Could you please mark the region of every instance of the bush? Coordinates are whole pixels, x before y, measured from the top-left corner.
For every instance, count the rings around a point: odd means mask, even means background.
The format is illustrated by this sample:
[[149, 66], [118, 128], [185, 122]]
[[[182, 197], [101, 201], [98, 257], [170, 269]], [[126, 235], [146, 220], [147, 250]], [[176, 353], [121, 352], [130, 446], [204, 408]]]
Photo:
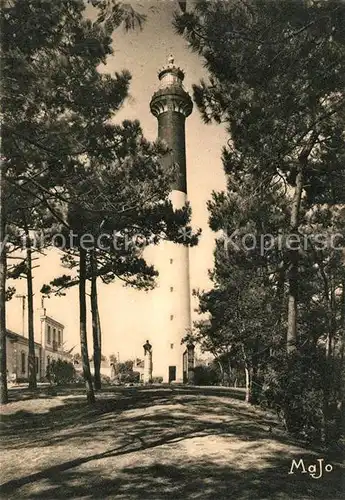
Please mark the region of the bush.
[[135, 371], [130, 371], [128, 372], [120, 373], [119, 375], [119, 379], [121, 383], [138, 383], [140, 380], [140, 373]]
[[75, 371], [75, 375], [73, 380], [73, 384], [81, 385], [85, 383], [83, 375], [81, 371]]
[[157, 384], [159, 384], [163, 382], [163, 377], [159, 376], [156, 376], [152, 378], [152, 383]]
[[[104, 385], [110, 385], [111, 381], [110, 377], [101, 373], [100, 376], [101, 380], [101, 384]], [[95, 380], [94, 374], [91, 375], [92, 380], [93, 384]]]
[[47, 378], [49, 382], [53, 382], [57, 385], [64, 385], [69, 384], [74, 382], [76, 373], [73, 363], [69, 362], [65, 360], [57, 359], [59, 360], [54, 360], [48, 365], [47, 370]]
[[199, 365], [194, 368], [194, 385], [204, 385], [206, 386], [211, 385], [216, 385], [220, 383], [219, 374], [213, 365]]
[[[276, 358], [265, 375], [264, 389], [260, 397], [261, 401], [266, 406], [275, 410], [282, 419], [288, 431], [293, 434], [298, 435], [310, 441], [321, 441], [325, 435], [334, 440], [339, 439], [338, 411], [334, 410], [338, 396], [339, 381], [337, 384], [337, 363], [332, 361], [332, 366], [328, 365], [322, 352], [315, 351], [314, 353], [295, 353], [287, 357]], [[328, 372], [334, 374], [327, 387], [324, 383]], [[327, 396], [329, 412], [325, 416], [325, 395]]]
[[106, 375], [101, 374], [101, 381], [102, 385], [110, 385], [111, 381], [110, 377]]

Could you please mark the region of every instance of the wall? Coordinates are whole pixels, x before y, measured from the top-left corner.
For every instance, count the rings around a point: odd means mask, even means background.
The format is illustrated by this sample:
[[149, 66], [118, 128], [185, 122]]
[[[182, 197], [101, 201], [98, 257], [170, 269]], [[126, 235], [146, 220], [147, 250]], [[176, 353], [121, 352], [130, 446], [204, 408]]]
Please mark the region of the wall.
[[[10, 380], [14, 379], [14, 374], [16, 375], [16, 379], [28, 379], [28, 361], [29, 349], [27, 341], [24, 339], [22, 340], [20, 339], [16, 341], [8, 338], [6, 339], [7, 345], [7, 365], [8, 375]], [[35, 355], [38, 359], [38, 370], [37, 379], [40, 379], [41, 373], [41, 362], [40, 364], [41, 349], [39, 346], [35, 346]], [[24, 372], [22, 369], [22, 353], [25, 355]]]

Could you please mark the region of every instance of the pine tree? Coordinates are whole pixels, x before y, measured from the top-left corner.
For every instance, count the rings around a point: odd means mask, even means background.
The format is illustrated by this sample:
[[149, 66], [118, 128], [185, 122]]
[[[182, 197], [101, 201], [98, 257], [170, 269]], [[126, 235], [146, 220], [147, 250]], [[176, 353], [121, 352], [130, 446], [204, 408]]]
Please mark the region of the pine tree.
[[8, 403], [7, 381], [6, 350], [6, 311], [5, 307], [6, 301], [6, 223], [5, 205], [4, 200], [5, 178], [5, 167], [2, 159], [1, 158], [0, 171], [0, 403], [3, 404]]
[[[107, 165], [112, 165], [111, 176], [117, 168], [117, 180], [126, 179], [126, 167], [133, 175], [131, 151], [138, 149], [138, 123], [115, 126], [111, 121], [127, 97], [131, 76], [126, 70], [112, 75], [99, 73], [98, 68], [112, 52], [112, 32], [123, 23], [127, 30], [141, 25], [145, 19], [130, 7], [111, 0], [90, 0], [97, 13], [95, 22], [84, 17], [86, 3], [81, 0], [42, 2], [38, 0], [16, 0], [5, 5], [3, 12], [3, 38], [2, 65], [4, 78], [2, 82], [3, 136], [4, 166], [5, 178], [1, 183], [39, 202], [50, 212], [53, 221], [65, 229], [76, 228], [78, 237], [74, 247], [80, 252], [80, 328], [84, 370], [87, 381], [88, 400], [93, 401], [93, 391], [89, 372], [86, 340], [85, 287], [87, 256], [80, 244], [80, 237], [90, 226], [89, 222], [100, 224], [97, 203], [91, 198], [100, 192], [89, 192], [90, 184], [84, 183], [85, 177], [95, 169], [94, 180], [101, 171], [106, 175]], [[128, 198], [122, 181], [121, 190], [115, 187], [111, 194], [116, 201], [116, 209], [113, 213], [120, 219], [120, 229], [126, 226], [126, 216], [132, 224], [134, 211], [139, 222], [150, 214], [148, 225], [164, 231], [166, 224], [159, 213], [161, 206], [153, 205], [148, 208], [151, 200], [146, 199], [145, 211], [126, 205]], [[135, 166], [140, 167], [134, 181], [146, 176], [155, 186], [157, 168], [152, 168], [149, 174], [145, 169], [149, 146], [143, 141], [141, 157], [136, 159]], [[6, 334], [5, 323], [1, 321], [2, 374], [1, 378], [3, 401], [6, 401], [6, 361], [5, 350]], [[166, 219], [170, 217], [175, 234], [189, 215], [188, 209], [175, 215], [169, 207], [162, 207]], [[6, 255], [2, 252], [0, 275], [1, 279], [1, 315], [5, 315], [5, 303]], [[10, 199], [1, 189], [2, 244], [6, 233], [6, 226], [12, 221], [4, 219]], [[154, 192], [164, 201], [170, 173]], [[140, 204], [143, 199], [137, 191], [136, 202]], [[81, 220], [86, 223], [84, 227], [78, 223], [78, 217], [82, 214]], [[151, 195], [149, 188], [143, 191], [142, 196]], [[128, 163], [119, 163], [127, 155]], [[73, 182], [79, 188], [72, 190]], [[82, 196], [79, 202], [75, 194]]]
[[[251, 0], [247, 2], [198, 1], [192, 11], [176, 16], [175, 27], [188, 41], [192, 49], [201, 55], [209, 72], [209, 82], [201, 81], [199, 85], [194, 85], [194, 98], [206, 123], [212, 120], [225, 123], [231, 137], [228, 149], [241, 159], [252, 158], [249, 174], [254, 182], [265, 179], [269, 183], [279, 176], [292, 195], [289, 204], [289, 233], [298, 233], [305, 211], [314, 204], [322, 202], [332, 204], [344, 203], [345, 181], [343, 164], [344, 158], [344, 75], [341, 70], [345, 59], [345, 7], [341, 1], [319, 2], [302, 1], [278, 2]], [[287, 309], [287, 348], [290, 353], [298, 341], [298, 306], [302, 264], [298, 250], [290, 249], [286, 254], [287, 259], [286, 276], [288, 286]], [[227, 173], [239, 167], [238, 162], [228, 162]]]
[[[181, 231], [186, 230], [191, 235], [187, 243], [191, 245], [197, 243], [198, 233], [193, 233], [189, 224], [191, 211], [189, 206], [174, 210], [168, 196], [175, 169], [168, 170], [162, 166], [161, 158], [166, 149], [159, 144], [151, 144], [144, 139], [138, 123], [124, 122], [123, 127], [117, 126], [116, 131], [123, 134], [120, 148], [113, 150], [114, 159], [105, 165], [101, 164], [84, 165], [85, 171], [80, 173], [69, 187], [65, 215], [66, 234], [65, 241], [71, 241], [64, 249], [63, 263], [72, 270], [79, 265], [79, 271], [76, 276], [62, 275], [43, 288], [42, 293], [60, 293], [70, 287], [81, 283], [80, 266], [80, 254], [82, 247], [85, 251], [85, 279], [91, 280], [91, 297], [93, 317], [94, 350], [95, 370], [99, 370], [99, 331], [98, 310], [95, 282], [98, 277], [106, 284], [120, 278], [127, 285], [142, 289], [151, 289], [154, 285], [157, 272], [153, 267], [148, 265], [142, 255], [145, 245], [157, 243], [162, 239], [167, 239], [177, 242], [181, 241]], [[138, 242], [138, 237], [144, 240], [144, 247]], [[72, 242], [68, 237], [72, 231], [74, 238]], [[90, 241], [86, 242], [85, 235]]]
[[[201, 325], [197, 337], [205, 345], [216, 348], [241, 343], [244, 350], [233, 352], [232, 356], [256, 370], [262, 368], [271, 404], [278, 404], [289, 430], [325, 440], [336, 439], [340, 404], [343, 397], [339, 388], [341, 377], [339, 365], [343, 357], [343, 314], [342, 291], [344, 260], [341, 250], [344, 242], [345, 145], [344, 136], [345, 122], [344, 73], [341, 69], [345, 60], [345, 5], [339, 1], [320, 2], [308, 1], [276, 2], [256, 0], [241, 2], [201, 1], [188, 12], [175, 16], [175, 27], [188, 41], [192, 49], [200, 54], [209, 72], [209, 79], [193, 86], [194, 99], [205, 122], [213, 121], [225, 124], [230, 137], [222, 157], [228, 185], [225, 193], [214, 193], [209, 205], [211, 229], [223, 231], [223, 239], [218, 239], [212, 276], [214, 288], [209, 292], [199, 294], [201, 312], [210, 314], [208, 322]], [[255, 367], [255, 338], [263, 347], [261, 365]], [[243, 238], [256, 241], [251, 250], [243, 244]], [[259, 253], [261, 240], [266, 234], [268, 239]], [[297, 238], [297, 245], [291, 244], [291, 236]], [[288, 352], [282, 353], [283, 342]]]

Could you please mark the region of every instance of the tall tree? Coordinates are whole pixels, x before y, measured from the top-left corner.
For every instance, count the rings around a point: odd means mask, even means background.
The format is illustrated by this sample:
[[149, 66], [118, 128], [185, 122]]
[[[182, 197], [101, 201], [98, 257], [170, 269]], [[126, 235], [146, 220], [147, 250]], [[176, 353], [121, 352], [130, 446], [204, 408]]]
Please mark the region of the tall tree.
[[[250, 169], [241, 172], [251, 174], [254, 183], [256, 176], [270, 180], [279, 175], [291, 194], [289, 208], [289, 232], [296, 234], [301, 223], [305, 207], [316, 202], [316, 195], [331, 204], [343, 202], [345, 178], [343, 166], [344, 150], [344, 75], [341, 69], [345, 59], [345, 7], [341, 1], [319, 2], [308, 1], [276, 2], [256, 0], [227, 2], [209, 2], [200, 0], [191, 11], [175, 17], [176, 30], [185, 36], [192, 48], [202, 56], [209, 71], [210, 80], [194, 86], [194, 98], [206, 122], [213, 120], [225, 123], [232, 139], [228, 151], [253, 158]], [[297, 341], [300, 264], [298, 249], [290, 248], [286, 255], [288, 260], [287, 273], [288, 293], [287, 310], [287, 348], [290, 353]], [[227, 172], [239, 167], [237, 161], [228, 163]]]
[[[127, 96], [130, 79], [128, 71], [113, 75], [101, 74], [98, 70], [99, 65], [106, 62], [106, 57], [112, 53], [112, 31], [124, 23], [126, 30], [141, 25], [144, 19], [129, 6], [122, 5], [114, 0], [90, 0], [96, 11], [96, 20], [93, 22], [85, 17], [86, 3], [81, 0], [42, 2], [38, 0], [18, 0], [5, 3], [3, 11], [3, 50], [1, 55], [4, 78], [2, 83], [3, 135], [3, 145], [6, 167], [6, 183], [12, 189], [30, 196], [47, 208], [56, 220], [67, 227], [61, 208], [69, 204], [69, 187], [72, 182], [79, 182], [85, 171], [84, 165], [85, 155], [96, 160], [100, 158], [102, 163], [113, 160], [123, 138], [116, 127], [109, 124], [113, 114], [120, 108]], [[2, 380], [6, 381], [6, 369], [2, 364]], [[2, 271], [5, 269], [3, 260]]]
[[47, 209], [35, 200], [23, 193], [16, 196], [12, 192], [10, 201], [8, 204], [8, 216], [10, 223], [7, 229], [8, 243], [11, 243], [11, 251], [7, 258], [16, 264], [8, 265], [7, 276], [11, 279], [24, 278], [26, 281], [27, 292], [26, 296], [28, 305], [27, 318], [28, 346], [28, 369], [29, 389], [37, 389], [37, 368], [35, 360], [34, 305], [33, 276], [34, 262], [38, 253], [41, 255], [45, 244], [47, 234], [44, 230]]
[[[222, 156], [227, 182], [226, 193], [214, 193], [209, 205], [211, 229], [223, 231], [223, 240], [230, 243], [228, 252], [219, 251], [225, 243], [219, 240], [215, 257], [214, 290], [199, 297], [203, 311], [210, 314], [209, 326], [202, 331], [210, 342], [225, 333], [230, 343], [241, 341], [240, 330], [242, 325], [250, 325], [247, 314], [251, 311], [256, 330], [265, 351], [270, 348], [270, 356], [263, 363], [272, 393], [283, 409], [289, 428], [319, 433], [327, 438], [327, 427], [335, 427], [340, 397], [338, 368], [342, 311], [339, 292], [344, 268], [339, 249], [343, 243], [344, 223], [339, 214], [345, 199], [344, 140], [345, 121], [344, 74], [341, 69], [345, 60], [345, 5], [339, 1], [320, 2], [308, 1], [276, 2], [256, 0], [226, 2], [201, 0], [188, 12], [176, 15], [175, 26], [204, 60], [210, 79], [193, 86], [194, 98], [206, 123], [214, 120], [225, 125], [230, 137]], [[227, 299], [233, 306], [223, 320], [220, 313], [222, 303], [226, 309]], [[288, 356], [281, 353], [283, 328]], [[233, 277], [240, 283], [237, 300]], [[340, 234], [336, 249], [333, 236], [336, 232]], [[254, 338], [249, 334], [244, 337], [247, 341]], [[270, 330], [274, 338], [264, 334]]]
[[92, 383], [87, 342], [87, 325], [86, 292], [86, 251], [80, 246], [79, 283], [79, 296], [80, 318], [80, 335], [81, 353], [83, 370], [83, 374], [86, 386], [86, 393], [88, 402], [92, 404], [95, 400], [94, 392]]
[[6, 218], [4, 198], [5, 180], [5, 166], [1, 157], [0, 170], [0, 403], [4, 404], [8, 402], [7, 382], [6, 345], [6, 311], [5, 307], [6, 301], [6, 243], [7, 245], [6, 236]]
[[93, 344], [93, 351], [94, 373], [95, 390], [101, 389], [101, 345], [101, 325], [98, 304], [97, 279], [97, 257], [94, 249], [90, 253], [90, 263], [91, 285], [90, 298], [91, 306], [92, 322]]
[[[120, 148], [115, 146], [112, 153], [116, 157], [105, 165], [101, 163], [84, 166], [88, 175], [81, 173], [69, 187], [65, 221], [67, 232], [61, 235], [68, 244], [62, 249], [66, 252], [63, 260], [66, 266], [72, 269], [79, 265], [79, 276], [64, 275], [57, 278], [41, 290], [45, 293], [59, 293], [74, 285], [80, 285], [80, 254], [81, 244], [86, 252], [86, 278], [91, 280], [91, 296], [93, 315], [93, 321], [95, 370], [100, 364], [96, 358], [99, 353], [99, 332], [97, 326], [97, 299], [95, 283], [99, 276], [105, 284], [120, 278], [127, 285], [142, 289], [149, 289], [153, 287], [157, 271], [146, 263], [142, 253], [147, 244], [158, 243], [162, 238], [180, 242], [184, 230], [191, 235], [186, 244], [192, 245], [197, 243], [198, 232], [193, 233], [189, 224], [191, 211], [189, 205], [175, 211], [168, 197], [171, 183], [175, 173], [175, 167], [168, 170], [162, 164], [161, 157], [166, 150], [162, 145], [149, 143], [144, 139], [138, 123], [124, 122], [123, 127], [116, 126], [116, 132], [123, 135]], [[69, 237], [71, 229], [74, 236], [73, 242]]]
[[[213, 194], [213, 199], [208, 203], [211, 229], [224, 233], [217, 239], [214, 270], [210, 274], [214, 287], [212, 291], [199, 293], [200, 313], [209, 313], [209, 324], [197, 324], [199, 335], [210, 352], [215, 352], [218, 359], [226, 357], [244, 369], [246, 378], [246, 399], [253, 401], [259, 372], [273, 351], [282, 347], [282, 327], [286, 326], [281, 320], [282, 298], [279, 292], [279, 280], [283, 261], [282, 252], [273, 241], [260, 238], [263, 232], [273, 234], [287, 225], [286, 204], [282, 188], [277, 184], [260, 186], [254, 185], [248, 175], [240, 183], [235, 175], [230, 177], [228, 194]], [[229, 156], [225, 154], [223, 158], [225, 166]]]

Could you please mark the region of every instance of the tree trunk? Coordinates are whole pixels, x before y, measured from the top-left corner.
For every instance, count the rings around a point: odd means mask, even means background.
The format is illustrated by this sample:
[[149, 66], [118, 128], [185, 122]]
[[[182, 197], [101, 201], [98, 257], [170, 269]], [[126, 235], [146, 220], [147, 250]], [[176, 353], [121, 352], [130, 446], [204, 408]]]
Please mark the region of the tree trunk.
[[343, 433], [345, 433], [345, 278], [344, 276], [342, 284], [341, 317], [341, 323], [340, 328], [341, 334], [340, 357], [341, 362], [340, 389], [341, 393], [340, 394], [341, 404], [340, 402], [341, 416], [341, 422]]
[[217, 360], [218, 365], [220, 370], [221, 376], [221, 382], [223, 386], [224, 384], [224, 370], [222, 364], [220, 360]]
[[260, 391], [260, 387], [258, 379], [258, 369], [256, 359], [253, 363], [251, 379], [250, 388], [250, 402], [254, 405], [258, 403], [259, 399]]
[[[290, 249], [289, 252], [290, 264], [288, 276], [288, 307], [287, 330], [287, 352], [290, 353], [295, 349], [297, 338], [297, 307], [298, 299], [297, 295], [298, 289], [298, 250], [294, 249]], [[293, 234], [298, 228], [300, 209], [304, 178], [302, 165], [300, 166], [296, 177], [296, 183], [292, 206], [290, 222], [290, 233]]]
[[250, 401], [250, 372], [248, 367], [246, 363], [245, 365], [245, 381], [246, 379], [245, 386], [246, 390], [245, 395], [245, 402], [249, 403]]
[[1, 162], [0, 167], [0, 403], [5, 405], [8, 401], [7, 380], [6, 344], [6, 250], [5, 246], [6, 242], [6, 229], [5, 206], [4, 194], [5, 182], [4, 178], [5, 172], [5, 167]]
[[101, 337], [100, 322], [98, 306], [97, 283], [97, 261], [96, 256], [94, 251], [91, 251], [90, 257], [91, 259], [91, 305], [92, 321], [93, 343], [93, 350], [94, 372], [94, 382], [96, 391], [101, 389], [101, 375], [100, 371], [101, 367]]
[[89, 360], [87, 341], [87, 325], [86, 302], [86, 251], [80, 247], [79, 252], [80, 252], [79, 285], [79, 297], [80, 319], [80, 336], [81, 352], [83, 371], [86, 389], [87, 401], [91, 404], [95, 403], [95, 398], [91, 375]]
[[337, 312], [335, 292], [334, 279], [333, 275], [331, 273], [330, 277], [329, 296], [329, 312], [330, 316], [329, 323], [329, 332], [327, 338], [326, 350], [327, 358], [331, 358], [333, 354], [333, 346], [334, 338], [336, 334], [337, 326]]
[[[283, 267], [279, 270], [277, 278], [277, 289], [276, 294], [278, 309], [277, 320], [277, 324], [279, 327], [282, 323], [284, 311], [285, 288], [286, 275], [286, 271], [285, 267]], [[284, 262], [282, 265], [284, 266]]]
[[27, 285], [28, 307], [28, 344], [29, 348], [28, 359], [28, 367], [29, 389], [34, 390], [37, 388], [36, 366], [35, 359], [34, 323], [33, 291], [32, 264], [32, 255], [31, 240], [29, 234], [28, 227], [24, 218], [25, 229], [26, 245], [26, 277]]
[[329, 285], [325, 278], [325, 292], [328, 308], [329, 321], [328, 322], [328, 332], [326, 341], [325, 358], [325, 370], [323, 380], [323, 418], [322, 441], [327, 442], [328, 440], [328, 434], [329, 424], [332, 417], [330, 414], [330, 402], [332, 395], [332, 372], [333, 368], [332, 364], [333, 348], [333, 340], [336, 334], [337, 324], [336, 320], [337, 316], [337, 312], [336, 303], [334, 282], [332, 272], [329, 276]]
[[242, 345], [242, 350], [244, 366], [245, 374], [245, 390], [246, 388], [245, 397], [245, 402], [249, 403], [250, 402], [251, 384], [250, 375], [250, 371], [248, 363], [248, 359], [246, 353], [244, 345]]

